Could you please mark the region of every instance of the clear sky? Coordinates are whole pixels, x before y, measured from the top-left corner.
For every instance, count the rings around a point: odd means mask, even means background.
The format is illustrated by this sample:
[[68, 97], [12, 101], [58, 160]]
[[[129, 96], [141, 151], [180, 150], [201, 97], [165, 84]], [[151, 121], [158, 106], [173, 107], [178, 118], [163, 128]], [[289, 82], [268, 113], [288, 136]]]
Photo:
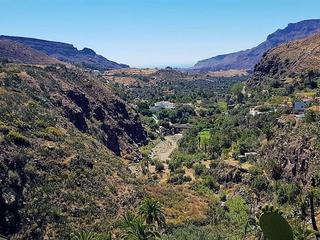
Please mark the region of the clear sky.
[[268, 34], [279, 28], [283, 28], [289, 23], [307, 19], [320, 18], [320, 0], [0, 0], [0, 34], [32, 37], [71, 43], [78, 48], [88, 47], [110, 59], [136, 67], [155, 66], [191, 66], [198, 60], [229, 52], [250, 48], [265, 40]]

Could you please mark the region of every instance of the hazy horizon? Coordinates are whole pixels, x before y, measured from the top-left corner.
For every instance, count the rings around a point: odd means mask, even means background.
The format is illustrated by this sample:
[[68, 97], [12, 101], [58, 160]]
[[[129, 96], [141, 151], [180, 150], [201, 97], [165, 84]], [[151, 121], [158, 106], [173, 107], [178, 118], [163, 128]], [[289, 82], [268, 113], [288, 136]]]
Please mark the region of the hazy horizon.
[[290, 23], [297, 22], [302, 20], [319, 18], [318, 13], [320, 2], [315, 0], [309, 0], [307, 5], [304, 1], [294, 0], [271, 0], [267, 2], [248, 0], [243, 1], [235, 0], [219, 0], [211, 1], [207, 0], [193, 1], [171, 0], [140, 0], [136, 1], [122, 0], [109, 0], [105, 1], [93, 0], [66, 1], [32, 0], [28, 1], [18, 0], [13, 1], [5, 0], [0, 0], [1, 4], [4, 10], [0, 17], [0, 22], [2, 23], [0, 35], [10, 35], [37, 38], [48, 40], [70, 43], [79, 49], [86, 47], [91, 48], [108, 59], [118, 62], [128, 64], [132, 67], [190, 67], [200, 60], [223, 54], [246, 49], [253, 47], [265, 40], [268, 34], [285, 27]]

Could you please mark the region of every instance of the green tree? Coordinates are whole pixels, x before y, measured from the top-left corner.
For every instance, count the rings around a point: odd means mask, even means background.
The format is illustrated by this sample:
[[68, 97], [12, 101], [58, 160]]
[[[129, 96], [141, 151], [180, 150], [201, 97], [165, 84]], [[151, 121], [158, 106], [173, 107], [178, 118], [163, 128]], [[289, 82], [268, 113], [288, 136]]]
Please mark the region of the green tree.
[[237, 102], [240, 103], [243, 101], [244, 97], [243, 92], [244, 84], [240, 82], [238, 83], [237, 83], [233, 85], [232, 86], [230, 90], [231, 94], [235, 97], [236, 97]]
[[153, 199], [148, 198], [144, 200], [141, 206], [140, 205], [139, 213], [145, 220], [146, 224], [151, 225], [153, 224], [154, 226], [155, 224], [160, 228], [164, 228], [166, 227], [166, 223], [165, 214], [161, 205], [159, 202]]
[[161, 236], [160, 235], [157, 231], [155, 231], [153, 226], [151, 225], [145, 224], [143, 220], [137, 216], [132, 213], [129, 212], [124, 215], [122, 220], [120, 222], [120, 227], [124, 232], [124, 233], [121, 238], [121, 239], [126, 240], [153, 240]]

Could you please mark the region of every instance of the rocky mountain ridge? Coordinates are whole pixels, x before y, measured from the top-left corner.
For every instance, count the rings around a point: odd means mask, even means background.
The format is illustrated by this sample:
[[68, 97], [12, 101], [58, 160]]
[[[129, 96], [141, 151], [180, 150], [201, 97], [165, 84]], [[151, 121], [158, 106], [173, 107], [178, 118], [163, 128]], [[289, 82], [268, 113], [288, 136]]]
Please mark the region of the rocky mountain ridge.
[[270, 50], [264, 54], [260, 62], [256, 65], [253, 77], [248, 83], [252, 86], [265, 84], [271, 81], [269, 79], [275, 79], [280, 80], [284, 84], [297, 84], [303, 80], [315, 78], [320, 75], [319, 68], [320, 70], [320, 33], [315, 35], [301, 40], [291, 42]]
[[71, 44], [66, 43], [43, 40], [39, 39], [22, 37], [10, 36], [4, 36], [0, 36], [0, 40], [8, 40], [16, 42], [24, 45], [29, 47], [60, 61], [70, 63], [82, 67], [90, 69], [103, 71], [113, 69], [128, 68], [129, 66], [124, 64], [120, 64], [109, 60], [102, 56], [97, 54], [91, 48], [86, 48], [79, 50]]
[[290, 23], [285, 29], [280, 29], [269, 35], [265, 41], [257, 46], [253, 48], [233, 53], [222, 55], [217, 56], [197, 62], [192, 69], [204, 71], [214, 71], [234, 69], [240, 69], [253, 70], [254, 66], [258, 63], [262, 56], [266, 51], [270, 49], [291, 41], [304, 38], [312, 35], [316, 33], [320, 32], [320, 19], [315, 19], [313, 20], [307, 20], [295, 23]]
[[55, 64], [62, 63], [62, 62], [54, 58], [52, 58], [45, 54], [29, 47], [19, 43], [9, 40], [2, 39], [1, 41], [0, 39], [0, 58], [9, 60], [17, 63], [34, 64]]

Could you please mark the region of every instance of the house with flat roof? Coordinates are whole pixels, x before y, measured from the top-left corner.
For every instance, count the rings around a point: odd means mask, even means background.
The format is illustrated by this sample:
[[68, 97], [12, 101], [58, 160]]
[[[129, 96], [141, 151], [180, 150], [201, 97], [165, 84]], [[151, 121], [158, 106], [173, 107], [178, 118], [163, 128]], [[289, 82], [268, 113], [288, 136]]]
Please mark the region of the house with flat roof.
[[154, 103], [154, 105], [152, 106], [150, 106], [150, 110], [153, 111], [159, 111], [163, 109], [174, 109], [175, 107], [175, 103], [174, 103], [167, 101], [162, 101]]

